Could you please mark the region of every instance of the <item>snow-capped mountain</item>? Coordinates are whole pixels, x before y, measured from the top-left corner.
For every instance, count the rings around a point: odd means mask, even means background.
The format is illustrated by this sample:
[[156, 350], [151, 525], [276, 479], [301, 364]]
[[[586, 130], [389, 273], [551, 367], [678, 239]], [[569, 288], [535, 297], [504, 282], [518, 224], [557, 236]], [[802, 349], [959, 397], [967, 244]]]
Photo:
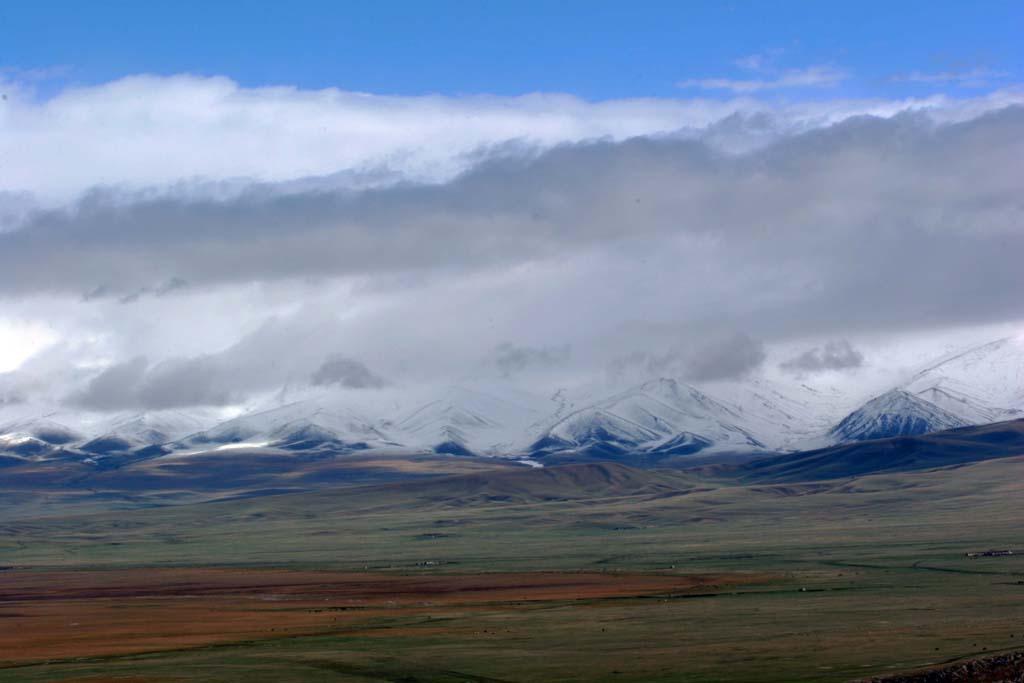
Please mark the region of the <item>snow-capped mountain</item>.
[[0, 451], [11, 455], [29, 457], [41, 457], [63, 446], [85, 441], [85, 437], [65, 425], [48, 418], [44, 417], [35, 419], [22, 420], [9, 423], [0, 427]]
[[802, 381], [787, 384], [763, 378], [754, 377], [737, 382], [719, 382], [707, 387], [707, 392], [728, 405], [738, 414], [745, 429], [756, 436], [759, 441], [772, 450], [787, 451], [817, 445], [832, 426], [855, 406], [851, 397], [830, 386], [813, 387]]
[[68, 426], [49, 417], [41, 417], [33, 419], [22, 420], [9, 423], [0, 428], [4, 435], [12, 438], [19, 437], [31, 438], [52, 445], [63, 445], [84, 440], [86, 435]]
[[392, 387], [360, 390], [317, 387], [290, 388], [226, 421], [218, 410], [168, 410], [129, 414], [110, 414], [22, 404], [0, 405], [0, 452], [15, 458], [46, 459], [63, 455], [80, 459], [130, 455], [152, 457], [171, 452], [184, 453], [251, 448], [342, 454], [358, 450], [398, 447], [422, 452], [536, 458], [576, 452], [613, 457], [624, 454], [683, 455], [706, 451], [794, 451], [856, 440], [915, 434], [1024, 416], [1024, 337], [1013, 337], [970, 348], [923, 365], [910, 379], [870, 397], [821, 383], [757, 377], [694, 387], [670, 378], [653, 379], [627, 390], [611, 392], [600, 382], [536, 393], [501, 382], [467, 382], [434, 395]]
[[869, 400], [848, 415], [826, 433], [823, 439], [808, 441], [804, 446], [821, 445], [892, 436], [913, 435], [963, 426], [985, 424], [1024, 416], [1024, 336], [1009, 337], [956, 352], [927, 363], [906, 382], [891, 390]]
[[136, 443], [148, 445], [163, 444], [207, 428], [216, 422], [216, 418], [212, 415], [195, 412], [188, 412], [173, 410], [151, 412], [125, 416], [111, 421], [106, 434]]
[[894, 389], [869, 401], [847, 416], [828, 432], [836, 443], [841, 443], [899, 436], [916, 435], [964, 426], [968, 424], [955, 415], [905, 390]]
[[119, 416], [94, 424], [89, 431], [93, 437], [77, 445], [78, 449], [94, 455], [104, 455], [114, 453], [125, 453], [152, 446], [157, 446], [168, 443], [200, 430], [207, 428], [218, 421], [213, 413], [200, 411], [188, 412], [173, 410], [165, 410]]
[[521, 450], [541, 428], [538, 424], [558, 410], [560, 403], [559, 395], [546, 398], [512, 390], [499, 397], [482, 389], [459, 386], [450, 389], [440, 398], [415, 409], [394, 423], [396, 434], [408, 445], [416, 445], [436, 452], [456, 454], [506, 454]]
[[905, 390], [933, 403], [970, 424], [982, 424], [1024, 416], [1024, 336], [1005, 338], [948, 356], [930, 364], [920, 371], [904, 386]]
[[126, 452], [149, 446], [164, 444], [217, 423], [216, 413], [200, 410], [190, 412], [167, 410], [130, 414], [99, 414], [68, 411], [52, 412], [39, 417], [17, 419], [0, 426], [0, 447], [7, 446], [6, 450], [44, 455], [60, 449], [68, 450], [72, 449], [97, 455]]
[[737, 409], [712, 398], [696, 389], [672, 379], [656, 379], [574, 412], [556, 423], [534, 442], [530, 452], [539, 455], [565, 450], [585, 450], [611, 453], [634, 450], [656, 451], [663, 448], [676, 452], [696, 452], [713, 444], [744, 448], [762, 448], [763, 444], [743, 426], [744, 418]]
[[210, 429], [190, 434], [173, 445], [182, 448], [208, 448], [250, 446], [255, 447], [274, 446], [295, 450], [303, 450], [321, 447], [332, 447], [338, 449], [364, 449], [373, 446], [389, 445], [393, 443], [379, 428], [378, 422], [359, 413], [332, 394], [322, 395], [244, 414], [221, 423]]

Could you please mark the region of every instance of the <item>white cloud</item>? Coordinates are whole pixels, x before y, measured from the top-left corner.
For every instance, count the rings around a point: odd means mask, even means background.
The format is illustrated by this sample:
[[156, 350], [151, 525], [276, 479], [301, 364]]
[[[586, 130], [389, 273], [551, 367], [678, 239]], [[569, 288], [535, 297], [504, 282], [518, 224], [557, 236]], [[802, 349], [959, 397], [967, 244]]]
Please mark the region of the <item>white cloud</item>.
[[[830, 124], [856, 114], [890, 115], [906, 108], [928, 108], [954, 116], [966, 106], [992, 107], [1007, 95], [992, 95], [961, 103], [939, 96], [914, 100], [838, 100], [768, 104], [746, 96], [737, 98], [639, 99], [590, 102], [562, 94], [532, 94], [519, 97], [469, 96], [390, 97], [330, 89], [311, 91], [287, 87], [245, 88], [226, 78], [135, 76], [100, 85], [67, 89], [48, 99], [35, 98], [31, 84], [0, 77], [0, 88], [8, 97], [0, 102], [0, 158], [4, 162], [0, 185], [0, 229], [22, 213], [30, 200], [51, 204], [64, 202], [98, 185], [140, 189], [157, 187], [164, 194], [232, 194], [252, 180], [277, 183], [315, 177], [338, 186], [373, 186], [405, 179], [442, 181], [471, 166], [482, 152], [515, 141], [540, 147], [597, 138], [621, 139], [675, 132], [695, 136], [735, 114], [769, 113], [779, 134]], [[741, 82], [732, 90], [747, 95], [784, 84], [824, 84], [840, 75], [826, 66], [784, 74], [770, 81]]]
[[960, 71], [928, 72], [915, 71], [907, 74], [900, 74], [892, 76], [890, 80], [894, 82], [940, 85], [956, 85], [964, 87], [979, 88], [989, 87], [993, 82], [1004, 81], [1012, 76], [1010, 72], [993, 70], [986, 68], [975, 68], [970, 70]]
[[56, 341], [56, 334], [43, 321], [18, 319], [6, 319], [0, 316], [0, 373], [11, 371], [18, 367], [26, 360], [52, 344]]
[[[833, 87], [850, 77], [846, 71], [829, 65], [815, 65], [806, 68], [785, 70], [766, 78], [750, 79], [710, 78], [681, 80], [676, 84], [681, 88], [694, 88], [704, 90], [722, 90], [740, 94], [747, 94], [765, 91], [815, 87]], [[762, 69], [763, 61], [758, 55], [741, 61], [745, 69]]]
[[770, 65], [781, 55], [786, 51], [781, 48], [770, 48], [761, 52], [748, 55], [734, 60], [733, 63], [738, 68], [755, 71], [759, 71], [765, 69]]
[[410, 177], [424, 179], [448, 178], [471, 161], [462, 157], [481, 147], [517, 139], [542, 145], [606, 136], [618, 139], [700, 125], [729, 114], [732, 108], [722, 103], [661, 100], [625, 100], [591, 103], [563, 94], [535, 94], [518, 97], [388, 97], [330, 89], [306, 91], [288, 87], [244, 88], [226, 78], [134, 76], [97, 86], [68, 89], [47, 100], [36, 100], [28, 86], [10, 83], [3, 89], [8, 98], [0, 103], [0, 158], [4, 159], [3, 189], [67, 198], [95, 185], [113, 184], [140, 187], [193, 180], [242, 178], [276, 182], [345, 171], [371, 173], [380, 169], [395, 169]]

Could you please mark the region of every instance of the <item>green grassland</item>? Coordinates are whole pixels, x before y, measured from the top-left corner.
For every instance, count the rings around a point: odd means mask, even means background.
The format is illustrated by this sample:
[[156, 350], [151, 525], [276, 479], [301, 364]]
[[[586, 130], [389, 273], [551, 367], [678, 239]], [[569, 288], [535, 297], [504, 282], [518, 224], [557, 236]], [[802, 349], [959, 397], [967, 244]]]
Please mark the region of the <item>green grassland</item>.
[[386, 573], [473, 573], [507, 571], [710, 573], [737, 572], [756, 578], [753, 583], [696, 596], [548, 601], [444, 612], [444, 628], [425, 637], [410, 629], [423, 615], [376, 618], [338, 632], [89, 661], [61, 661], [0, 670], [0, 681], [44, 681], [132, 675], [186, 681], [653, 681], [844, 681], [1016, 648], [1024, 641], [1024, 556], [967, 559], [966, 551], [1024, 547], [1024, 458], [1007, 458], [942, 469], [793, 484], [742, 484], [725, 478], [597, 465], [449, 478], [129, 511], [9, 519], [0, 524], [0, 565], [36, 568], [226, 565], [372, 571]]

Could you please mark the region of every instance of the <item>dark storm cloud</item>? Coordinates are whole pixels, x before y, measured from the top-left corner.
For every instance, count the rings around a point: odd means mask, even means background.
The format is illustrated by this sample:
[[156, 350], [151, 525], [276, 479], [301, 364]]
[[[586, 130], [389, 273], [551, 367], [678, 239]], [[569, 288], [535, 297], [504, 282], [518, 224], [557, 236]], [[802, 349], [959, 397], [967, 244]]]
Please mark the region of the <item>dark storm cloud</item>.
[[[90, 379], [83, 388], [71, 394], [65, 402], [92, 410], [163, 409], [202, 405], [221, 406], [240, 402], [259, 392], [278, 389], [289, 384], [300, 386], [310, 383], [317, 385], [338, 384], [352, 388], [383, 387], [384, 381], [359, 361], [328, 354], [328, 349], [336, 345], [341, 332], [338, 322], [328, 316], [303, 313], [283, 319], [271, 319], [236, 343], [219, 352], [188, 357], [174, 357], [152, 364], [142, 357], [110, 366]], [[316, 359], [325, 357], [329, 360], [318, 365]]]
[[[766, 338], [829, 330], [898, 328], [999, 320], [1022, 314], [1024, 189], [1019, 160], [1024, 157], [1024, 108], [1010, 108], [963, 123], [937, 126], [924, 115], [905, 114], [886, 119], [863, 117], [788, 138], [752, 153], [729, 157], [696, 140], [650, 139], [566, 145], [541, 154], [500, 154], [447, 184], [427, 186], [402, 185], [369, 191], [281, 191], [263, 184], [223, 200], [125, 194], [114, 190], [96, 191], [69, 209], [32, 213], [20, 229], [0, 234], [0, 293], [66, 292], [123, 298], [180, 279], [197, 291], [218, 284], [339, 276], [377, 279], [428, 271], [456, 278], [466, 273], [555, 259], [571, 271], [577, 260], [596, 253], [615, 263], [624, 283], [649, 274], [651, 265], [629, 262], [627, 245], [640, 243], [670, 259], [678, 282], [655, 293], [663, 309], [686, 308], [690, 324], [731, 324]], [[608, 301], [609, 315], [628, 316], [628, 301]], [[565, 303], [567, 308], [594, 303], [579, 299]], [[693, 313], [699, 301], [715, 302]]]
[[323, 363], [311, 376], [311, 384], [318, 386], [336, 385], [353, 389], [376, 388], [386, 386], [387, 382], [375, 374], [362, 362], [341, 356], [332, 356]]
[[520, 345], [509, 343], [503, 343], [496, 348], [494, 356], [494, 363], [503, 377], [510, 377], [529, 370], [542, 369], [548, 369], [563, 365], [568, 361], [571, 349], [569, 345], [536, 347]]
[[781, 369], [792, 374], [814, 373], [830, 370], [844, 370], [857, 368], [862, 366], [864, 362], [863, 354], [852, 347], [848, 341], [844, 340], [826, 342], [823, 346], [810, 349], [780, 364]]
[[245, 397], [242, 388], [251, 388], [252, 384], [236, 381], [231, 357], [225, 354], [188, 358], [172, 358], [155, 365], [148, 373], [137, 388], [137, 405], [157, 409], [199, 405], [227, 405]]
[[728, 335], [712, 334], [702, 341], [659, 353], [655, 352], [638, 351], [616, 357], [609, 368], [611, 375], [619, 378], [637, 373], [642, 377], [656, 376], [680, 378], [692, 382], [703, 382], [740, 379], [761, 367], [766, 357], [763, 342], [741, 333]]
[[161, 409], [202, 405], [226, 405], [241, 398], [229, 390], [230, 376], [220, 358], [216, 356], [203, 356], [192, 358], [174, 358], [152, 366], [142, 357], [110, 366], [90, 380], [83, 390], [72, 393], [67, 402], [78, 407], [102, 411], [130, 409]]
[[131, 360], [112, 365], [98, 374], [89, 381], [84, 389], [72, 395], [69, 402], [80, 406], [98, 410], [114, 410], [134, 405], [139, 388], [145, 377], [149, 363], [144, 357], [138, 357]]
[[743, 334], [737, 334], [698, 348], [686, 362], [686, 378], [698, 382], [740, 378], [761, 366], [765, 358], [763, 343]]

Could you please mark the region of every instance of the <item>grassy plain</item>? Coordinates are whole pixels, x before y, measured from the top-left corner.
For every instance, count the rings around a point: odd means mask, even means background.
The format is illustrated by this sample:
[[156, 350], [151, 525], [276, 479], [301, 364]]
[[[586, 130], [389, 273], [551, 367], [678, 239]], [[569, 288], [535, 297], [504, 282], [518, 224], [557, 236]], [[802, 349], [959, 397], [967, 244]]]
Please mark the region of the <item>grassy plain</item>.
[[[66, 516], [11, 517], [0, 524], [0, 565], [15, 567], [0, 574], [0, 681], [297, 681], [517, 681], [778, 681], [844, 681], [1019, 648], [1024, 642], [1024, 555], [968, 560], [965, 552], [1024, 545], [1024, 458], [1006, 458], [954, 468], [796, 484], [743, 485], [682, 474], [593, 465], [488, 474], [180, 506]], [[187, 572], [212, 572], [225, 583], [213, 590]], [[121, 593], [93, 589], [120, 585]]]

